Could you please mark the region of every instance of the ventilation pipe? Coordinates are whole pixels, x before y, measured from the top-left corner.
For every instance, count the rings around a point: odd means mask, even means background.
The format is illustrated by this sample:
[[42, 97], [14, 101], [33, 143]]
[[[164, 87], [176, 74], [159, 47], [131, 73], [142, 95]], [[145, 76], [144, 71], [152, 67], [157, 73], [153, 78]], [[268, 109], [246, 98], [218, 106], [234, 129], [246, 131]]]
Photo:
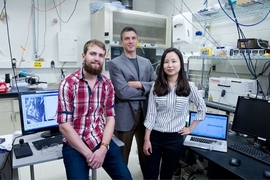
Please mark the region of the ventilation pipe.
[[127, 8], [125, 9], [129, 9], [132, 10], [133, 6], [132, 7], [133, 3], [133, 0], [117, 0], [120, 1], [122, 4], [123, 5]]

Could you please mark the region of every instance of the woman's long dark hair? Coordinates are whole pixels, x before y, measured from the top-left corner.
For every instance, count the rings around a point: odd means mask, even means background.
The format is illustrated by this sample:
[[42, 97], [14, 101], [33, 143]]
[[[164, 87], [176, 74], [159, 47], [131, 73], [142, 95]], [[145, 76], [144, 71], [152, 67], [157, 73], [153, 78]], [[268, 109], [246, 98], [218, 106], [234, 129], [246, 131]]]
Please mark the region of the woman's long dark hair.
[[164, 71], [164, 67], [163, 67], [166, 55], [171, 52], [175, 52], [178, 56], [180, 60], [180, 63], [181, 67], [178, 76], [177, 83], [177, 87], [175, 91], [175, 93], [179, 96], [188, 96], [190, 93], [190, 88], [188, 80], [185, 74], [184, 63], [183, 57], [181, 53], [178, 49], [172, 47], [165, 50], [161, 58], [161, 61], [157, 79], [156, 80], [154, 85], [154, 89], [153, 93], [157, 95], [158, 96], [163, 96], [168, 94], [169, 92], [169, 87], [167, 81], [167, 75]]

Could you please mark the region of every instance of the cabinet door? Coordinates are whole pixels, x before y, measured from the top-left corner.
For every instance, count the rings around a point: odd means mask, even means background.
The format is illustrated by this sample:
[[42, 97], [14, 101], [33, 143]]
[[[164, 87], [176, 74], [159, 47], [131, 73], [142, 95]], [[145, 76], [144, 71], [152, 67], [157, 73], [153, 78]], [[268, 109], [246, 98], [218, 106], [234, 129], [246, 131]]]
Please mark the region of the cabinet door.
[[14, 112], [14, 117], [13, 115], [14, 119], [13, 122], [14, 128], [14, 132], [16, 131], [20, 131], [19, 130], [21, 131], [21, 123], [20, 113], [18, 112]]
[[9, 99], [1, 99], [0, 102], [0, 135], [11, 134], [14, 132], [13, 119], [12, 107], [12, 103], [11, 99], [7, 98]]
[[13, 121], [14, 127], [14, 132], [20, 130], [21, 130], [21, 123], [20, 112], [18, 99], [13, 99], [13, 110], [14, 116], [12, 117], [14, 117]]
[[13, 121], [12, 123], [13, 119], [12, 121], [13, 117], [13, 113], [11, 112], [0, 112], [0, 135], [13, 134], [14, 130]]
[[0, 112], [12, 112], [13, 111], [12, 106], [12, 101], [9, 99], [1, 99], [0, 102]]

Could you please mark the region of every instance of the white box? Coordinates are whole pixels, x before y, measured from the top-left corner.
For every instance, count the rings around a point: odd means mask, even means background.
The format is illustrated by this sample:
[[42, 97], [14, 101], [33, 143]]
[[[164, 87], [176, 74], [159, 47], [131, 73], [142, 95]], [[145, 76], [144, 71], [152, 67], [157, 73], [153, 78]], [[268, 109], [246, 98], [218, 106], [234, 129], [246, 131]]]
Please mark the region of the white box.
[[173, 43], [175, 44], [182, 43], [187, 44], [191, 44], [192, 42], [193, 37], [192, 32], [193, 28], [191, 23], [192, 21], [192, 13], [188, 12], [180, 14], [179, 14], [173, 17]]
[[237, 103], [238, 96], [246, 96], [251, 93], [256, 93], [257, 85], [256, 80], [245, 79], [233, 78], [221, 77], [219, 78], [215, 77], [210, 77], [209, 80], [209, 87], [208, 100], [224, 104], [233, 106], [235, 107]]
[[59, 62], [77, 62], [78, 60], [78, 40], [77, 35], [73, 33], [63, 32], [59, 32], [58, 35], [58, 57]]

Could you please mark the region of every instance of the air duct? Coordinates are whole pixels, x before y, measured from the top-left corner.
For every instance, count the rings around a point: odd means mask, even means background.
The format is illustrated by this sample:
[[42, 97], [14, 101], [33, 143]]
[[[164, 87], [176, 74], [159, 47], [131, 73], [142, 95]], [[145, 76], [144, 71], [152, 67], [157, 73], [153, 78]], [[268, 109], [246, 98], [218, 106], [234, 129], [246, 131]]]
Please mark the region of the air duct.
[[129, 9], [132, 10], [133, 8], [132, 4], [133, 6], [133, 0], [117, 0], [120, 1], [122, 4], [123, 5], [127, 8], [125, 9]]

